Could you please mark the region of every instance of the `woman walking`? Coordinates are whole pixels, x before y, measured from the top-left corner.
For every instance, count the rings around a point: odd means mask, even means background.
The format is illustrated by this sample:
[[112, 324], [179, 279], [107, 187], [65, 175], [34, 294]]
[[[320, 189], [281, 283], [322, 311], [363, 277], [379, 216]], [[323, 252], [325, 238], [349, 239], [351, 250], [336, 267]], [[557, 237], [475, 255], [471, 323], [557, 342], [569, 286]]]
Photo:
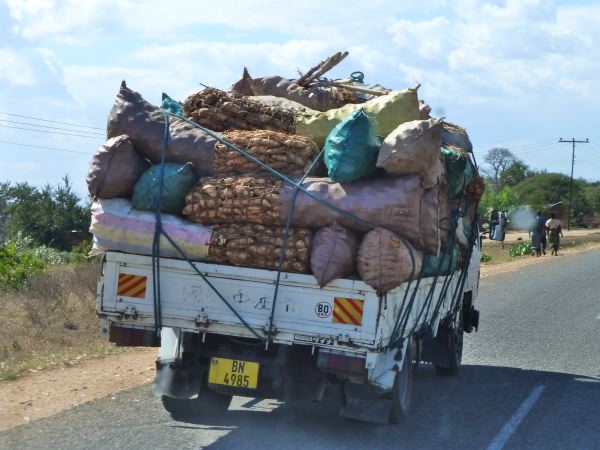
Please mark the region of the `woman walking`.
[[564, 237], [562, 231], [561, 227], [560, 220], [556, 218], [556, 214], [552, 213], [550, 218], [546, 223], [546, 227], [548, 231], [549, 241], [552, 247], [551, 255], [557, 256], [560, 243], [560, 238]]

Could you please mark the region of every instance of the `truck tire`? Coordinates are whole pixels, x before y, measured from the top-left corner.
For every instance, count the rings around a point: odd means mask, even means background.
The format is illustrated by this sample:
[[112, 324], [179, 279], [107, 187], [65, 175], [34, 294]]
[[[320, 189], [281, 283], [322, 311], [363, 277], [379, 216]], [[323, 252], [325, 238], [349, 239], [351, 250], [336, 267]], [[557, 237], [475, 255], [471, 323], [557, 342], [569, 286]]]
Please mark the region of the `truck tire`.
[[224, 413], [228, 408], [232, 399], [232, 395], [227, 395], [219, 394], [204, 387], [196, 399], [182, 399], [165, 396], [163, 395], [161, 398], [164, 409], [174, 417], [207, 416], [212, 416]]
[[440, 343], [448, 350], [448, 365], [443, 365], [433, 364], [438, 375], [447, 376], [451, 376], [456, 375], [461, 365], [463, 349], [463, 339], [464, 333], [462, 328], [449, 328], [445, 327], [441, 328], [436, 339], [440, 338]]
[[411, 337], [407, 349], [407, 354], [404, 356], [402, 365], [400, 369], [396, 374], [392, 391], [392, 407], [389, 422], [393, 424], [398, 423], [408, 416], [412, 402], [414, 378], [414, 359], [416, 355], [416, 347], [414, 339]]

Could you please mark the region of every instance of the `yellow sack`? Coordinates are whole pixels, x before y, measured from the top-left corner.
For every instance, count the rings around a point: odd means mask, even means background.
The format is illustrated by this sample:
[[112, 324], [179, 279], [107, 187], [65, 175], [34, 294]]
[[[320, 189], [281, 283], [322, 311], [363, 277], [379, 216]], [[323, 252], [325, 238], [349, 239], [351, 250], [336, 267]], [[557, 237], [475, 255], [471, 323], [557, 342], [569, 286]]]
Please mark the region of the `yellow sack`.
[[376, 134], [380, 136], [385, 137], [399, 125], [405, 122], [420, 119], [417, 87], [400, 91], [394, 91], [390, 93], [370, 100], [361, 104], [349, 104], [342, 107], [311, 115], [301, 112], [296, 115], [296, 133], [313, 139], [321, 148], [332, 129], [345, 118], [361, 107], [366, 114], [373, 118], [376, 124]]

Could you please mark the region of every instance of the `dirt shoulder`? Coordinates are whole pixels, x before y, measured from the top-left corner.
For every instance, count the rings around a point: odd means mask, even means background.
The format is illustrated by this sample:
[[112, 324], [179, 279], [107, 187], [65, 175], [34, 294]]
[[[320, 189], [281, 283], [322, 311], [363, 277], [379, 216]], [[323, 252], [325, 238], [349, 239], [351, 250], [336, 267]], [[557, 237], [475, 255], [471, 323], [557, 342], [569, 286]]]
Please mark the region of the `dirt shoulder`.
[[78, 365], [57, 367], [25, 375], [16, 380], [0, 381], [0, 431], [53, 415], [59, 412], [82, 403], [105, 397], [113, 393], [152, 381], [154, 374], [154, 363], [158, 349], [153, 348], [107, 356], [103, 358], [84, 360]]

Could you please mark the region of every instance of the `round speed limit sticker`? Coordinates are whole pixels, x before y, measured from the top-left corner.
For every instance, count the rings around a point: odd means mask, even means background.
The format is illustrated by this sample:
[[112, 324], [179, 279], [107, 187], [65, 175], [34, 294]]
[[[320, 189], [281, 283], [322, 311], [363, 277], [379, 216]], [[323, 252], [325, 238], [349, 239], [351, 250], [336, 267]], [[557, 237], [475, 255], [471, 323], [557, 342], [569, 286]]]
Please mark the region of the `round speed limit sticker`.
[[325, 319], [331, 316], [332, 310], [331, 305], [327, 302], [320, 302], [315, 306], [315, 311], [316, 315], [320, 318]]

